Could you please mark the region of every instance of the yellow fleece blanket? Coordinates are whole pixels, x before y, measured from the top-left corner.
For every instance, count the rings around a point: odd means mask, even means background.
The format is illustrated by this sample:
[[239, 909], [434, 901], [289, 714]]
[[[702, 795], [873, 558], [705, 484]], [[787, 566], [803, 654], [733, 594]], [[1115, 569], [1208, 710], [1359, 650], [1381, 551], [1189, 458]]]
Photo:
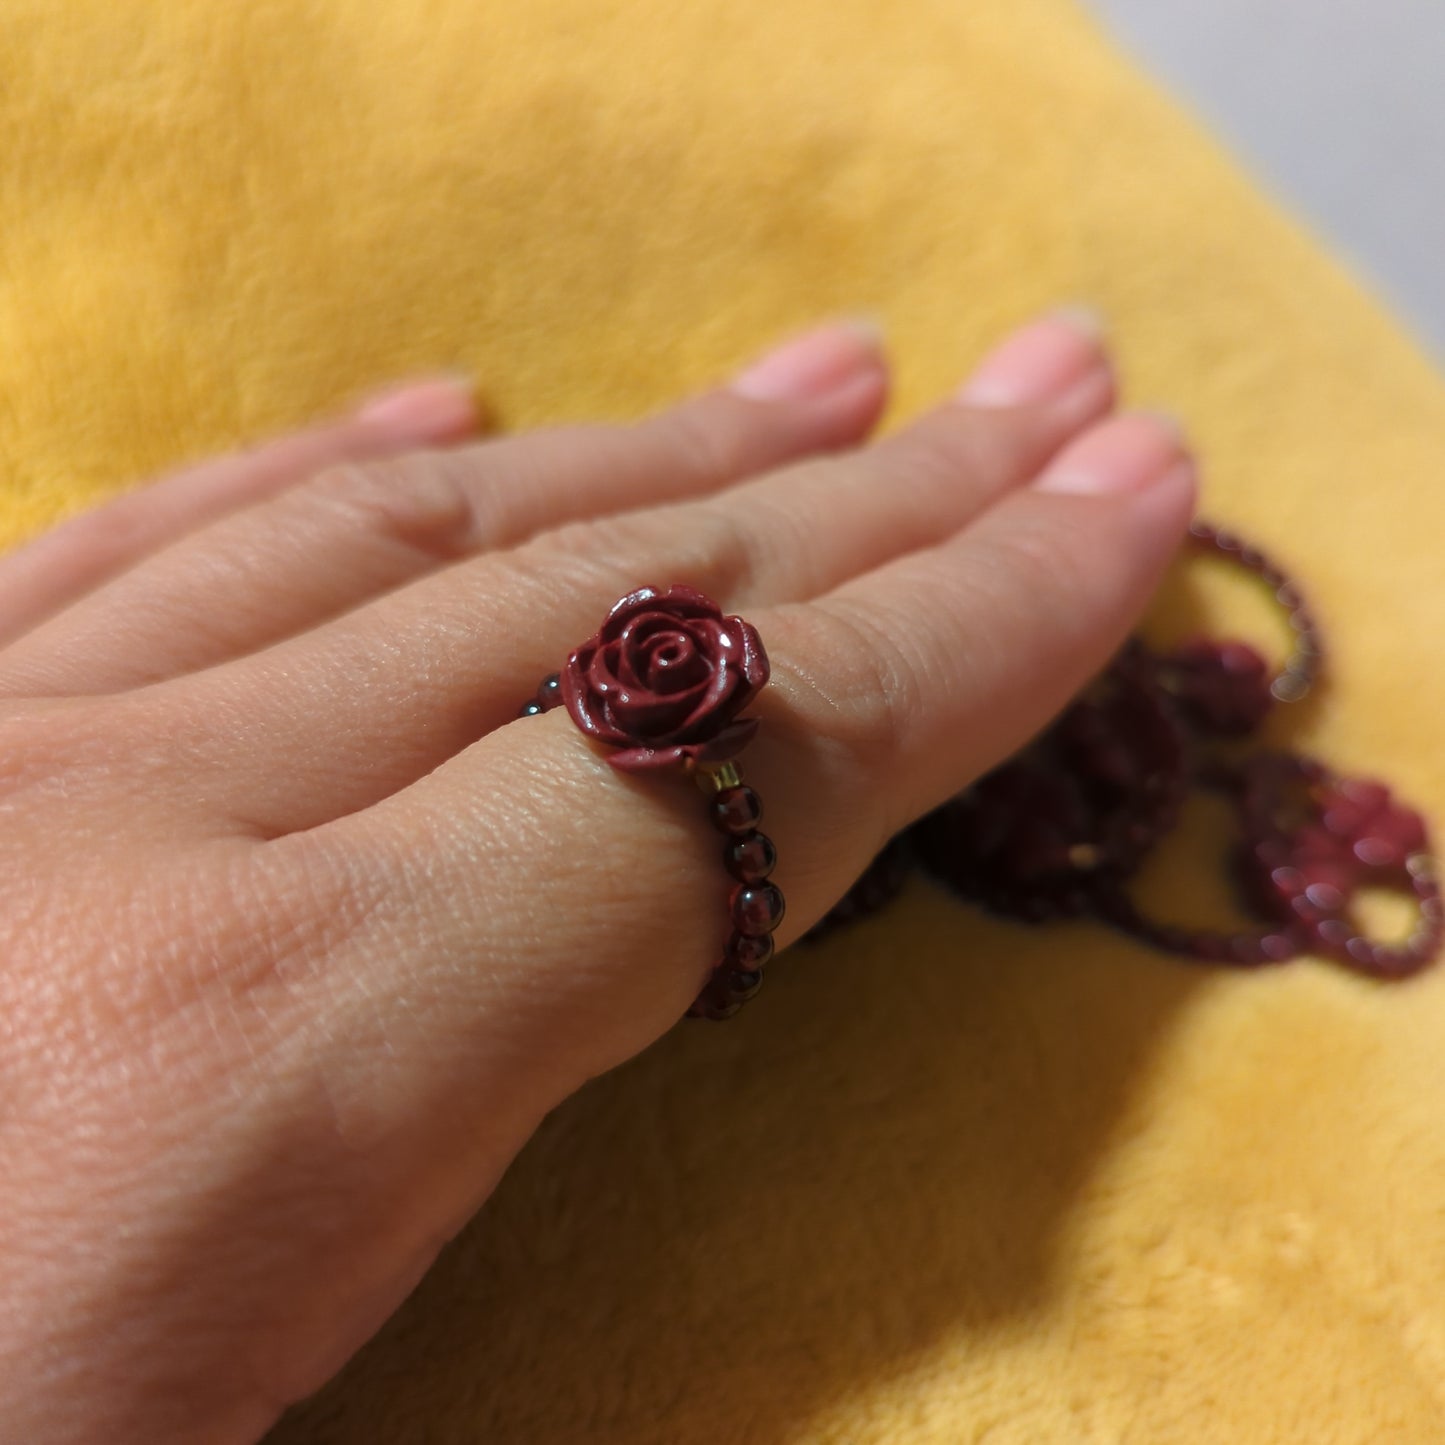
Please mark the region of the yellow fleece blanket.
[[[1293, 736], [1346, 768], [1382, 772], [1444, 823], [1445, 387], [1395, 325], [1106, 44], [1069, 0], [768, 0], [418, 0], [381, 6], [315, 0], [7, 0], [0, 22], [0, 540], [16, 538], [164, 465], [304, 420], [389, 377], [441, 365], [467, 368], [506, 424], [640, 413], [717, 374], [780, 333], [831, 312], [875, 312], [887, 326], [903, 369], [896, 420], [943, 392], [1002, 329], [1060, 298], [1093, 301], [1112, 319], [1130, 400], [1178, 409], [1201, 444], [1208, 510], [1276, 551], [1306, 579], [1334, 649], [1334, 684]], [[1186, 968], [1086, 926], [1035, 932], [995, 922], [917, 884], [887, 916], [781, 965], [763, 1000], [726, 1028], [686, 1027], [558, 1112], [391, 1325], [332, 1386], [277, 1427], [274, 1443], [506, 1442], [1104, 1445], [1108, 1442], [1424, 1442], [1445, 1439], [1445, 969], [1393, 988], [1311, 961], [1248, 975]], [[1189, 601], [1217, 628], [1272, 635], [1259, 602], [1203, 582]], [[1213, 862], [1183, 863], [1169, 889], [1180, 912], [1200, 915]]]

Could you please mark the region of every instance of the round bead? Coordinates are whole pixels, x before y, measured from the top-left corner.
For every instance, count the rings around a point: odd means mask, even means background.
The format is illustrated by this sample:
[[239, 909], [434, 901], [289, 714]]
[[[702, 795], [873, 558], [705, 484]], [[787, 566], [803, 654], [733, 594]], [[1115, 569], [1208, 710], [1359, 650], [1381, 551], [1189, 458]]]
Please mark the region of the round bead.
[[1415, 966], [1416, 959], [1409, 949], [1396, 946], [1376, 945], [1373, 950], [1373, 954], [1366, 966], [1372, 972], [1384, 977], [1401, 977]]
[[745, 884], [761, 882], [769, 876], [776, 865], [777, 857], [775, 846], [765, 834], [753, 832], [736, 838], [727, 845], [724, 854], [725, 865], [734, 879]]
[[711, 801], [711, 816], [715, 827], [725, 834], [745, 834], [754, 830], [762, 818], [762, 803], [757, 793], [745, 784], [719, 792]]
[[1374, 966], [1376, 962], [1377, 948], [1371, 941], [1359, 934], [1350, 939], [1345, 946], [1345, 950], [1352, 960], [1368, 967]]
[[536, 701], [529, 701], [519, 711], [519, 717], [529, 717], [541, 714], [544, 710], [542, 706]]
[[784, 918], [785, 904], [781, 891], [769, 882], [756, 885], [745, 885], [735, 889], [731, 895], [730, 906], [732, 922], [739, 933], [751, 937], [771, 933]]
[[554, 673], [544, 679], [538, 690], [537, 701], [543, 711], [548, 710], [562, 704], [563, 700], [560, 674]]
[[729, 938], [725, 950], [724, 963], [735, 970], [746, 972], [760, 969], [771, 960], [774, 952], [774, 942], [770, 934], [766, 933], [754, 936], [734, 932]]
[[1291, 898], [1298, 894], [1303, 893], [1307, 885], [1307, 880], [1300, 870], [1291, 866], [1284, 866], [1272, 870], [1271, 881], [1276, 889], [1285, 897]]
[[1370, 779], [1349, 778], [1338, 781], [1335, 790], [1339, 795], [1372, 814], [1388, 806], [1391, 801], [1390, 791], [1385, 785]]
[[1342, 891], [1330, 883], [1322, 882], [1314, 882], [1306, 888], [1304, 896], [1313, 908], [1323, 913], [1339, 913], [1346, 905], [1346, 898]]
[[763, 974], [759, 969], [750, 971], [731, 971], [724, 977], [728, 1000], [740, 1003], [748, 1001], [757, 994], [763, 984]]
[[1371, 868], [1396, 868], [1402, 866], [1404, 861], [1404, 852], [1392, 839], [1385, 837], [1363, 837], [1354, 842], [1353, 851], [1356, 858], [1364, 865]]

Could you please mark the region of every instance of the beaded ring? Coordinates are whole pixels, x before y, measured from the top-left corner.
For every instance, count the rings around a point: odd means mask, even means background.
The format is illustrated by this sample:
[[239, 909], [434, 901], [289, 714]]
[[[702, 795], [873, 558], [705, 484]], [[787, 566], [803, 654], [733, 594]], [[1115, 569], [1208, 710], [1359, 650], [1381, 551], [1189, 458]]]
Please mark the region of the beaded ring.
[[773, 933], [784, 916], [785, 897], [770, 877], [777, 861], [774, 843], [758, 829], [763, 807], [757, 792], [744, 784], [735, 758], [758, 730], [758, 720], [739, 717], [768, 681], [769, 663], [758, 632], [742, 618], [724, 615], [716, 603], [689, 586], [635, 589], [613, 606], [596, 635], [571, 654], [562, 672], [548, 676], [519, 714], [530, 717], [564, 705], [579, 730], [610, 748], [608, 763], [626, 773], [678, 770], [692, 775], [710, 799], [710, 821], [725, 838], [722, 861], [733, 882], [728, 899], [731, 931], [718, 964], [687, 1014], [718, 1021], [732, 1016], [762, 988], [763, 969], [773, 955]]

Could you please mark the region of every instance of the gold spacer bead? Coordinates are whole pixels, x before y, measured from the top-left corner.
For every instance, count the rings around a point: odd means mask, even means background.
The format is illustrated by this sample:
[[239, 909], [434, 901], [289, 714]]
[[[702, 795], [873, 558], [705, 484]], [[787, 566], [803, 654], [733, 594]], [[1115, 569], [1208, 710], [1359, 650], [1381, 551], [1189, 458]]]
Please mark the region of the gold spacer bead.
[[742, 780], [741, 774], [735, 762], [729, 761], [718, 765], [699, 768], [695, 774], [699, 788], [706, 793], [716, 794], [733, 787], [741, 786]]

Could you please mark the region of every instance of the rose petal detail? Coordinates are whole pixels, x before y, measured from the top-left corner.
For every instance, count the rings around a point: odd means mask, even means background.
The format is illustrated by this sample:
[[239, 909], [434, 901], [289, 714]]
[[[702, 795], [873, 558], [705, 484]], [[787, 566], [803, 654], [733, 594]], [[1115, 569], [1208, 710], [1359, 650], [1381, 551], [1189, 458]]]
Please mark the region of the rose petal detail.
[[627, 749], [608, 754], [608, 762], [620, 771], [634, 773], [678, 766], [689, 768], [717, 765], [735, 758], [754, 737], [760, 725], [759, 719], [744, 719], [732, 725], [714, 738], [702, 743], [678, 744], [665, 747]]
[[673, 694], [691, 688], [708, 675], [710, 663], [688, 632], [679, 631], [671, 634], [656, 634], [648, 640], [641, 660], [646, 668], [639, 681], [660, 693]]
[[757, 631], [741, 618], [723, 615], [719, 606], [691, 587], [639, 588], [614, 604], [597, 635], [573, 653], [561, 675], [561, 696], [577, 726], [590, 737], [620, 750], [609, 759], [622, 772], [708, 765], [733, 758], [756, 732], [757, 722], [737, 717], [767, 681], [770, 667]]
[[561, 686], [563, 702], [577, 727], [586, 734], [602, 742], [617, 746], [626, 745], [630, 740], [627, 735], [617, 730], [607, 718], [604, 698], [588, 687], [586, 679], [592, 659], [592, 644], [572, 654], [561, 675]]
[[619, 636], [626, 625], [636, 615], [650, 611], [661, 611], [676, 617], [721, 617], [721, 611], [717, 604], [695, 589], [683, 586], [674, 586], [664, 590], [653, 587], [640, 588], [621, 599], [613, 606], [598, 633], [599, 639], [611, 640]]
[[711, 678], [705, 679], [686, 692], [659, 696], [638, 688], [612, 695], [606, 701], [606, 711], [613, 724], [630, 739], [645, 738], [658, 745], [688, 740], [687, 730], [683, 725], [690, 719]]
[[665, 768], [681, 766], [684, 760], [684, 748], [680, 745], [660, 748], [636, 748], [619, 750], [609, 754], [607, 760], [610, 765], [621, 772], [632, 773], [660, 770]]

